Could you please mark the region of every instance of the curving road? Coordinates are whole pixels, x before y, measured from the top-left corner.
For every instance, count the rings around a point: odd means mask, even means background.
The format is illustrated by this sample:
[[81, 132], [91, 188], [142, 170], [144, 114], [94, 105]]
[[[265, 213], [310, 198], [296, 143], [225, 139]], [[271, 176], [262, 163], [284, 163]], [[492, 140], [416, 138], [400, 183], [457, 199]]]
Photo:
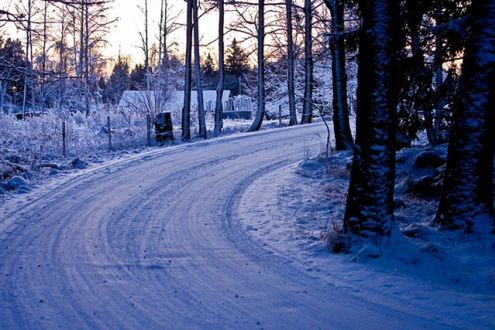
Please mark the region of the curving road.
[[275, 130], [164, 149], [83, 174], [0, 218], [0, 329], [75, 328], [269, 328], [364, 328], [377, 327], [398, 328], [408, 324], [417, 327], [439, 327], [436, 322], [358, 299], [343, 289], [323, 283], [285, 260], [274, 256], [247, 238], [236, 222], [236, 206], [243, 191], [258, 176], [301, 159], [312, 136], [325, 133], [324, 126], [317, 125]]

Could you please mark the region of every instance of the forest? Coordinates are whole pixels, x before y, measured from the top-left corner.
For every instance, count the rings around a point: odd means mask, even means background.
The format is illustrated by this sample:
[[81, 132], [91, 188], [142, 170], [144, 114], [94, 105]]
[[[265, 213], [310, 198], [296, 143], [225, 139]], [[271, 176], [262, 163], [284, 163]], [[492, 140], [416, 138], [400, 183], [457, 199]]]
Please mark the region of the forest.
[[[266, 105], [280, 105], [289, 119], [288, 125], [311, 123], [314, 117], [330, 115], [333, 122], [336, 150], [354, 149], [353, 166], [345, 219], [345, 230], [364, 237], [371, 235], [388, 236], [393, 218], [394, 163], [396, 151], [411, 144], [421, 132], [426, 132], [429, 145], [434, 146], [449, 142], [449, 153], [442, 196], [435, 222], [444, 228], [469, 230], [478, 216], [493, 216], [493, 116], [493, 45], [493, 18], [490, 1], [472, 4], [468, 1], [404, 1], [394, 4], [375, 2], [368, 4], [350, 1], [315, 1], [275, 3], [223, 2], [187, 2], [186, 15], [185, 55], [174, 50], [170, 35], [182, 29], [178, 14], [167, 0], [161, 2], [158, 40], [150, 41], [147, 0], [137, 6], [143, 13], [143, 28], [139, 32], [144, 61], [131, 67], [131, 58], [120, 55], [113, 61], [101, 54], [106, 42], [105, 36], [115, 20], [110, 17], [111, 1], [30, 1], [18, 3], [2, 11], [1, 21], [4, 29], [12, 24], [19, 32], [17, 40], [4, 33], [0, 41], [0, 109], [2, 113], [31, 114], [53, 112], [62, 118], [79, 111], [89, 116], [91, 112], [117, 105], [125, 90], [159, 90], [164, 101], [173, 90], [184, 90], [184, 101], [181, 113], [181, 139], [191, 139], [191, 90], [197, 90], [197, 136], [207, 137], [202, 89], [217, 90], [213, 135], [222, 133], [222, 93], [225, 88], [239, 95], [243, 84], [246, 93], [256, 101], [254, 120], [247, 131], [260, 130], [264, 117], [270, 117]], [[218, 48], [201, 56], [200, 15], [213, 11], [219, 13]], [[224, 38], [235, 31], [242, 42], [234, 38], [225, 50]], [[356, 118], [355, 143], [352, 136], [349, 121], [350, 113]], [[160, 111], [159, 106], [140, 110], [153, 116]], [[235, 13], [235, 18], [225, 25], [225, 10]], [[108, 76], [105, 71], [113, 63]]]
[[[177, 162], [170, 166], [172, 184], [156, 169], [146, 168], [162, 183], [162, 189], [143, 176], [143, 198], [133, 206], [145, 208], [151, 195], [156, 203], [173, 204], [179, 217], [190, 222], [167, 230], [194, 237], [194, 227], [212, 225], [201, 209], [220, 203], [217, 219], [220, 230], [209, 233], [220, 240], [219, 248], [235, 246], [236, 258], [268, 267], [271, 256], [264, 256], [271, 243], [278, 259], [272, 262], [280, 270], [289, 250], [302, 255], [301, 263], [311, 270], [314, 256], [304, 256], [307, 251], [327, 255], [401, 273], [402, 268], [428, 283], [436, 270], [441, 283], [454, 291], [476, 292], [483, 299], [493, 300], [495, 287], [495, 183], [495, 0], [213, 0], [159, 1], [160, 11], [150, 9], [153, 1], [141, 0], [124, 4], [140, 15], [136, 53], [108, 55], [110, 33], [119, 20], [113, 8], [123, 5], [113, 0], [22, 0], [0, 6], [0, 192], [5, 204], [16, 194], [32, 193], [29, 180], [42, 186], [49, 176], [66, 175], [73, 170], [104, 171], [95, 164], [117, 162], [119, 171], [130, 171], [133, 156], [158, 162], [161, 153]], [[151, 234], [151, 224], [165, 232], [166, 223], [157, 224], [158, 214], [142, 212], [149, 217], [139, 230], [119, 234], [108, 229], [107, 245], [141, 242], [140, 248], [161, 251]], [[456, 307], [448, 307], [444, 322], [436, 325], [429, 316], [420, 322], [409, 316], [417, 313], [406, 307], [405, 324], [424, 327], [448, 326], [491, 328], [495, 320], [479, 309], [479, 315], [470, 315], [456, 324]], [[173, 180], [183, 180], [200, 189], [204, 178], [198, 169], [232, 162], [240, 177], [233, 176], [227, 167], [219, 167], [203, 185], [208, 197], [197, 191], [198, 209], [180, 204], [191, 196], [179, 185], [172, 190]], [[170, 112], [174, 139], [164, 143], [153, 139], [157, 115]], [[298, 325], [281, 321], [284, 317], [271, 315], [269, 325], [295, 327], [320, 325], [308, 320]], [[84, 196], [77, 207], [93, 206], [100, 211], [98, 201]], [[124, 107], [122, 100], [131, 91], [143, 98]], [[283, 225], [268, 224], [272, 209], [285, 209], [271, 216], [285, 219]], [[230, 119], [228, 115], [248, 109], [249, 119]], [[350, 328], [358, 328], [351, 314], [344, 314]], [[294, 271], [291, 281], [302, 282], [305, 277]], [[192, 246], [179, 241], [194, 261]], [[97, 212], [111, 226], [114, 216]], [[134, 187], [124, 185], [123, 191], [133, 197]], [[192, 154], [195, 146], [204, 146], [204, 153]], [[118, 201], [131, 208], [133, 199]], [[5, 218], [17, 211], [6, 207]], [[247, 157], [261, 151], [256, 162]], [[214, 317], [211, 325], [226, 325]], [[196, 232], [208, 245], [211, 239]], [[180, 159], [175, 150], [190, 155]], [[226, 276], [241, 276], [230, 269]], [[239, 141], [237, 150], [228, 140]], [[66, 208], [61, 216], [73, 216]], [[218, 193], [218, 200], [206, 202]], [[321, 219], [309, 225], [307, 219]], [[117, 207], [116, 199], [106, 202]], [[236, 321], [244, 314], [239, 308]], [[294, 154], [304, 148], [304, 156]], [[290, 228], [285, 235], [280, 226]], [[241, 322], [243, 328], [255, 325]], [[235, 189], [227, 191], [229, 181]]]

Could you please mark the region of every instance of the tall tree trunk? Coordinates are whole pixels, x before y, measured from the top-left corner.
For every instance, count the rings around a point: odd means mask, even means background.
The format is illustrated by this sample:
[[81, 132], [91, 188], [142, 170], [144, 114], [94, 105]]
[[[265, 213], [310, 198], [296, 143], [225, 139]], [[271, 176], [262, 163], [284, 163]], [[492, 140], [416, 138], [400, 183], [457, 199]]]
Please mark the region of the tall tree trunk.
[[161, 0], [160, 11], [160, 15], [158, 27], [159, 28], [158, 35], [158, 62], [159, 66], [163, 66], [164, 62], [163, 53], [163, 38], [164, 34], [163, 31], [165, 30], [164, 25], [164, 10], [165, 0]]
[[301, 122], [303, 124], [312, 123], [313, 105], [313, 67], [312, 44], [312, 0], [304, 0], [304, 6], [305, 22], [304, 26], [305, 30], [305, 41], [304, 45], [305, 53], [305, 60], [304, 64], [305, 70], [304, 96], [303, 103], [303, 110]]
[[[439, 32], [435, 37], [435, 47], [433, 63], [434, 78], [437, 97], [433, 117], [431, 113], [426, 114], [426, 123], [427, 137], [430, 144], [434, 146], [441, 142], [439, 140], [441, 127], [441, 123], [444, 111], [445, 101], [440, 94], [443, 84], [443, 78], [444, 72], [443, 68], [444, 44], [444, 36], [442, 32]], [[434, 14], [434, 19], [437, 26], [444, 24], [445, 22], [443, 15], [441, 4], [438, 4]]]
[[191, 64], [192, 38], [192, 31], [193, 27], [192, 22], [192, 0], [187, 0], [186, 17], [186, 44], [185, 67], [184, 97], [184, 106], [182, 110], [182, 119], [181, 124], [182, 140], [186, 141], [190, 139], [190, 119], [191, 97], [191, 85], [192, 81]]
[[257, 37], [258, 47], [257, 51], [258, 63], [257, 73], [258, 81], [258, 95], [257, 110], [255, 118], [248, 130], [248, 132], [257, 131], [261, 128], [262, 122], [265, 115], [265, 82], [264, 71], [265, 67], [264, 54], [264, 39], [265, 35], [264, 16], [264, 8], [265, 4], [264, 0], [258, 0], [258, 33]]
[[214, 126], [214, 135], [217, 136], [221, 135], [223, 126], [223, 102], [224, 80], [224, 0], [218, 0], [219, 19], [218, 32], [218, 66], [219, 64], [218, 73], [218, 83], [216, 91], [215, 119]]
[[394, 0], [361, 0], [359, 4], [362, 20], [362, 32], [359, 43], [358, 67], [357, 118], [357, 132], [351, 176], [344, 220], [345, 230], [355, 235], [367, 238], [377, 245], [386, 242], [391, 233], [394, 220], [393, 203], [395, 168], [395, 146], [396, 94], [394, 80], [394, 70], [397, 54], [397, 40], [396, 35], [398, 26], [392, 16], [398, 12], [398, 3]]
[[343, 0], [324, 0], [331, 13], [331, 28], [332, 34], [330, 42], [330, 47], [332, 62], [332, 88], [333, 94], [332, 98], [333, 116], [333, 122], [336, 145], [336, 150], [342, 150], [351, 149], [353, 144], [349, 121], [349, 111], [347, 99], [347, 79], [345, 57], [345, 41], [343, 36], [344, 32], [344, 5]]
[[48, 31], [48, 7], [49, 3], [45, 2], [44, 6], [43, 15], [43, 24], [42, 55], [41, 62], [42, 60], [41, 66], [42, 74], [41, 72], [40, 95], [40, 100], [41, 112], [44, 113], [46, 104], [46, 90], [45, 92], [46, 84], [46, 63], [47, 53]]
[[[433, 125], [433, 109], [429, 104], [428, 99], [431, 95], [432, 76], [429, 69], [426, 68], [424, 57], [424, 52], [421, 43], [420, 32], [423, 15], [420, 8], [421, 3], [416, 0], [408, 0], [406, 3], [406, 22], [409, 28], [411, 43], [411, 55], [412, 69], [409, 69], [413, 80], [411, 88], [414, 92], [414, 97], [413, 110], [424, 114], [425, 120], [425, 126], [428, 140], [431, 145], [436, 145], [436, 135]], [[440, 76], [442, 73], [440, 61]]]
[[207, 133], [206, 128], [205, 117], [204, 102], [202, 84], [201, 74], [199, 40], [199, 28], [198, 5], [198, 0], [192, 0], [193, 11], [194, 31], [194, 57], [195, 73], [197, 94], [198, 108], [199, 135], [199, 136], [205, 139], [207, 138]]
[[167, 68], [169, 64], [168, 43], [168, 37], [169, 33], [168, 28], [169, 28], [168, 23], [169, 12], [168, 1], [165, 1], [165, 6], [164, 11], [165, 9], [164, 16], [164, 20], [165, 18], [163, 29], [163, 63], [164, 63]]
[[3, 114], [4, 112], [4, 99], [6, 92], [6, 87], [4, 83], [0, 79], [0, 113]]
[[159, 28], [159, 52], [158, 57], [160, 66], [165, 67], [169, 67], [168, 42], [168, 37], [172, 30], [175, 30], [174, 26], [176, 22], [170, 20], [169, 4], [168, 0], [162, 0], [161, 3], [160, 15]]
[[[28, 0], [27, 6], [26, 38], [26, 52], [25, 56], [26, 64], [26, 71], [24, 75], [23, 103], [22, 111], [23, 113], [23, 118], [26, 114], [27, 103], [28, 93], [28, 86], [30, 83], [29, 78], [30, 76], [32, 80], [32, 57], [30, 57], [32, 46], [32, 1]], [[32, 108], [34, 105], [32, 103]]]
[[149, 61], [150, 57], [149, 50], [149, 35], [148, 12], [148, 1], [144, 0], [144, 35], [143, 45], [144, 55], [144, 64], [146, 84], [146, 89], [148, 92], [151, 88], [150, 65]]
[[89, 28], [89, 3], [85, 0], [85, 12], [84, 16], [85, 26], [84, 49], [84, 78], [85, 94], [85, 98], [86, 116], [89, 116], [90, 112], [90, 97], [89, 74], [89, 36], [90, 33]]
[[59, 60], [58, 69], [60, 77], [59, 77], [58, 100], [58, 107], [59, 113], [61, 113], [64, 101], [64, 97], [63, 96], [66, 89], [66, 79], [65, 74], [66, 70], [65, 51], [65, 18], [63, 15], [61, 19], [60, 39], [58, 40], [59, 44]]
[[148, 20], [148, 1], [144, 0], [144, 22], [145, 26], [144, 35], [144, 46], [143, 44], [145, 58], [144, 59], [144, 63], [146, 75], [146, 79], [148, 82], [149, 76], [148, 78], [150, 66], [149, 63], [149, 41]]
[[296, 100], [295, 102], [295, 70], [294, 55], [293, 36], [292, 13], [292, 0], [285, 0], [286, 14], [287, 41], [287, 62], [288, 66], [287, 70], [288, 92], [288, 100], [290, 120], [289, 123], [290, 126], [297, 125]]
[[[79, 37], [79, 60], [77, 72], [78, 76], [79, 89], [79, 93], [81, 100], [85, 97], [84, 88], [84, 46], [85, 44], [84, 39], [85, 23], [84, 25], [85, 19], [85, 6], [84, 2], [80, 2], [80, 8]], [[87, 109], [85, 109], [86, 115], [87, 113]]]
[[435, 221], [444, 228], [470, 230], [475, 221], [480, 220], [484, 217], [493, 218], [494, 214], [493, 199], [493, 171], [495, 131], [495, 96], [493, 89], [495, 82], [495, 0], [473, 0], [470, 16], [470, 32], [465, 50], [458, 96], [454, 103], [454, 120], [450, 135], [447, 164], [443, 188]]

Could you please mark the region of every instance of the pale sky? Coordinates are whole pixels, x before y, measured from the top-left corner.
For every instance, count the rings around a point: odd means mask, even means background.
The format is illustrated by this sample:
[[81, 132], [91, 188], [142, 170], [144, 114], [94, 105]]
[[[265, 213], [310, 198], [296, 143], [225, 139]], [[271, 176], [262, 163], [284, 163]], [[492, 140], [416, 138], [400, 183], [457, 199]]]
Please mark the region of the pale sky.
[[[138, 6], [144, 6], [144, 0], [115, 0], [111, 15], [121, 18], [111, 30], [107, 38], [111, 45], [105, 52], [108, 56], [116, 57], [119, 51], [124, 55], [131, 55], [136, 63], [143, 61], [142, 51], [138, 48], [141, 44], [139, 31], [144, 31], [144, 16]], [[207, 43], [217, 38], [217, 29], [218, 15], [216, 11], [201, 18], [200, 23], [200, 31], [202, 38], [202, 44]], [[158, 24], [160, 16], [160, 4], [161, 0], [148, 0], [149, 21], [150, 33], [150, 43], [157, 42]], [[183, 12], [179, 15], [178, 22], [184, 24], [186, 20], [185, 9], [185, 1], [181, 0], [169, 0], [174, 13]], [[172, 39], [179, 44], [179, 51], [184, 51], [184, 39], [185, 31], [181, 29], [172, 34]], [[210, 46], [212, 53], [216, 47], [216, 42]]]
[[[142, 50], [140, 49], [141, 43], [139, 32], [144, 30], [144, 15], [138, 6], [144, 6], [144, 0], [115, 0], [109, 13], [109, 19], [120, 18], [112, 26], [109, 33], [106, 38], [110, 44], [102, 51], [107, 57], [116, 58], [119, 52], [124, 56], [131, 55], [133, 63], [140, 63], [144, 62], [144, 58]], [[215, 54], [217, 48], [218, 12], [214, 9], [212, 12], [201, 17], [200, 22], [201, 53], [204, 54], [208, 52]], [[158, 24], [160, 17], [160, 8], [161, 0], [148, 0], [149, 24], [149, 43], [151, 48], [152, 43], [158, 44]], [[186, 18], [185, 11], [186, 2], [183, 0], [168, 0], [171, 14], [175, 14], [179, 13], [177, 22], [185, 25]], [[173, 33], [170, 37], [169, 42], [175, 42], [178, 44], [177, 51], [184, 53], [185, 29], [181, 28]], [[22, 0], [0, 0], [0, 9], [7, 9], [12, 8], [15, 3]], [[25, 37], [15, 30], [12, 24], [3, 27], [7, 33], [19, 37], [22, 41]], [[225, 36], [226, 47], [229, 45], [233, 36]], [[227, 28], [230, 14], [226, 13], [225, 24]], [[204, 47], [205, 44], [211, 44], [207, 47]]]

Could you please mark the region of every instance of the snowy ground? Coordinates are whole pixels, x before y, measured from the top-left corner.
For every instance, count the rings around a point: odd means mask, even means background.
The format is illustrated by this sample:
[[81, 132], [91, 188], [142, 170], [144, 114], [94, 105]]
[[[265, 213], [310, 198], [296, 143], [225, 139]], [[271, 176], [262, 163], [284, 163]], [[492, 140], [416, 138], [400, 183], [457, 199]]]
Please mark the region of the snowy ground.
[[400, 237], [393, 250], [387, 251], [378, 260], [364, 256], [360, 250], [345, 254], [332, 254], [325, 241], [328, 236], [334, 234], [332, 228], [341, 226], [350, 171], [345, 168], [351, 160], [351, 153], [334, 154], [328, 161], [317, 159], [308, 159], [298, 163], [291, 164], [257, 178], [245, 191], [240, 201], [238, 217], [247, 236], [278, 257], [296, 265], [325, 284], [341, 288], [366, 301], [437, 321], [449, 327], [470, 328], [494, 328], [495, 318], [489, 310], [495, 305], [495, 237], [490, 233], [491, 223], [485, 228], [485, 232], [466, 235], [461, 233], [441, 232], [430, 225], [436, 204], [434, 196], [417, 196], [404, 187], [411, 176], [412, 159], [423, 149], [418, 147], [403, 151], [399, 158], [397, 185], [397, 198], [401, 204], [396, 213], [397, 224], [404, 233], [415, 232], [415, 237]]
[[[112, 163], [117, 160], [126, 159], [134, 155], [160, 148], [181, 145], [179, 115], [174, 113], [174, 132], [175, 140], [162, 145], [157, 143], [154, 138], [154, 127], [151, 132], [151, 147], [146, 147], [146, 126], [142, 116], [114, 111], [110, 113], [106, 112], [94, 113], [87, 117], [83, 114], [79, 113], [64, 116], [51, 112], [39, 117], [29, 118], [25, 120], [17, 120], [12, 115], [0, 114], [0, 202], [10, 195], [22, 194], [30, 191], [33, 187], [46, 185], [48, 181], [57, 181], [59, 176], [73, 175], [72, 171], [83, 169], [89, 165], [93, 168], [102, 163]], [[232, 120], [224, 119], [223, 136], [245, 132], [253, 120]], [[265, 120], [264, 128], [287, 126], [287, 119], [281, 123], [277, 120]], [[67, 134], [66, 149], [66, 157], [63, 156], [62, 134], [62, 121], [65, 121]], [[191, 129], [192, 141], [199, 141], [197, 122], [193, 119]], [[208, 113], [206, 117], [209, 137], [213, 135], [213, 114]], [[112, 134], [111, 139], [111, 151], [109, 151], [108, 129], [106, 125], [107, 115], [111, 117]]]
[[[418, 234], [415, 240], [400, 242], [401, 253], [391, 253], [384, 258], [351, 261], [353, 255], [332, 255], [320, 237], [328, 219], [341, 219], [342, 201], [348, 175], [345, 164], [349, 155], [339, 154], [327, 165], [308, 159], [321, 152], [325, 131], [322, 124], [233, 136], [128, 155], [54, 177], [26, 194], [10, 196], [2, 202], [0, 217], [0, 328], [365, 328], [493, 328], [494, 283], [493, 240], [463, 240], [461, 246], [448, 233], [441, 237], [427, 225], [409, 230]], [[432, 202], [420, 200], [413, 204], [408, 197], [401, 215], [406, 226], [411, 216], [427, 217]], [[435, 238], [435, 246], [418, 243], [421, 238]], [[435, 261], [435, 254], [446, 261]], [[411, 164], [406, 154], [404, 164]]]

